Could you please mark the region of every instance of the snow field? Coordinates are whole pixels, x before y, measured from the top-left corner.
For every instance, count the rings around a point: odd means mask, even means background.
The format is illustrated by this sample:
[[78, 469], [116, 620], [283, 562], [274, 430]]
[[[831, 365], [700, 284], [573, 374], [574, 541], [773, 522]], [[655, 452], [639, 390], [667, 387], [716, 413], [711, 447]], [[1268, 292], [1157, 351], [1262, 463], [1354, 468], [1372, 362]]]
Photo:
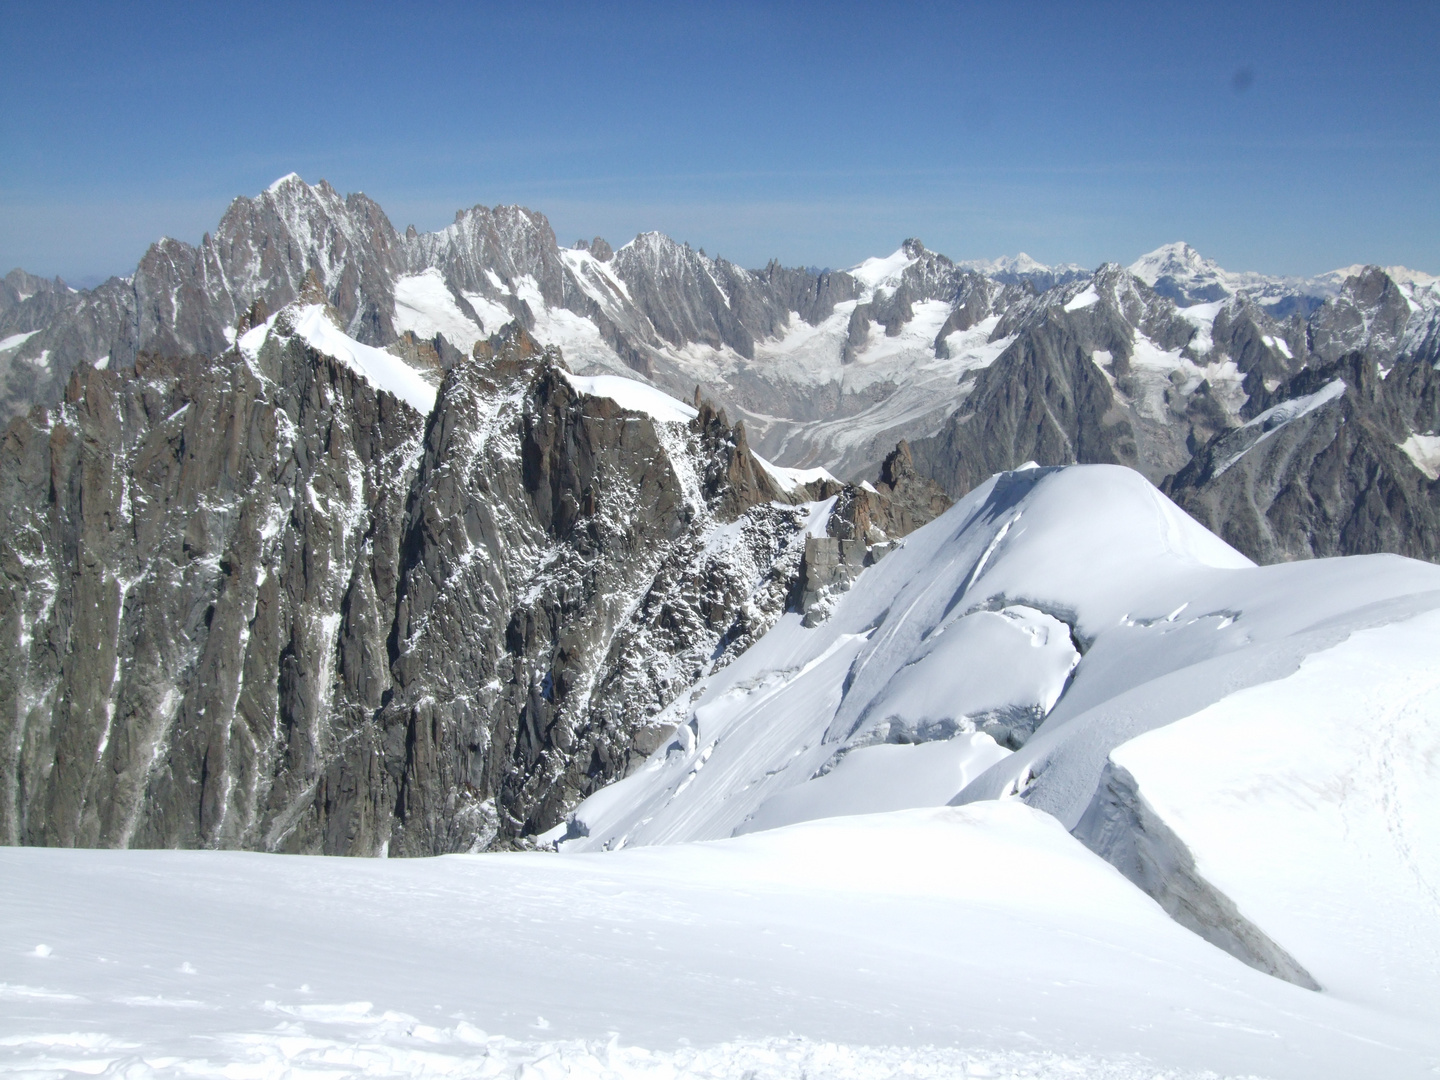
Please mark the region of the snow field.
[[409, 365], [391, 353], [365, 345], [351, 338], [335, 325], [323, 305], [289, 306], [239, 337], [237, 344], [242, 353], [253, 365], [267, 337], [274, 332], [294, 334], [318, 351], [338, 360], [365, 378], [372, 386], [395, 395], [424, 416], [434, 408], [437, 390]]
[[[393, 323], [398, 334], [410, 331], [422, 338], [431, 339], [439, 332], [462, 353], [469, 354], [476, 342], [488, 336], [456, 303], [439, 269], [429, 268], [421, 273], [398, 278], [394, 285], [395, 308]], [[496, 324], [491, 331], [500, 329]]]
[[566, 379], [577, 392], [591, 396], [608, 398], [623, 408], [644, 414], [657, 421], [673, 423], [687, 423], [698, 414], [694, 408], [647, 384], [631, 379], [613, 375], [577, 376], [561, 370]]
[[[1208, 567], [1249, 568], [1251, 563], [1193, 522], [1135, 473], [1115, 467], [1095, 466], [1064, 470], [1031, 469], [993, 479], [928, 526], [911, 535], [839, 600], [833, 616], [812, 631], [790, 614], [742, 657], [671, 706], [677, 736], [635, 773], [584, 802], [573, 815], [585, 834], [570, 844], [584, 849], [726, 837], [752, 817], [766, 821], [765, 801], [791, 789], [815, 785], [817, 804], [834, 813], [834, 801], [820, 795], [821, 773], [874, 743], [929, 743], [986, 728], [1027, 734], [1085, 674], [1066, 615], [1085, 639], [1099, 632], [1083, 625], [1092, 611], [1117, 624], [1131, 600], [1153, 603], [1145, 588], [1173, 587], [1177, 575]], [[895, 776], [887, 808], [913, 806], [916, 793], [935, 789]], [[1157, 659], [1147, 650], [1123, 678], [1138, 680]], [[785, 795], [785, 821], [808, 796]], [[966, 786], [960, 782], [939, 803], [947, 802]], [[1225, 644], [1206, 638], [1200, 648]]]
[[788, 493], [808, 484], [826, 481], [837, 482], [835, 477], [823, 468], [802, 469], [790, 468], [775, 465], [759, 455], [755, 453], [756, 460], [766, 472], [782, 489]]
[[[809, 630], [787, 615], [762, 642], [672, 706], [677, 735], [637, 772], [580, 804], [561, 852], [716, 839], [822, 817], [839, 829], [847, 816], [928, 804], [1004, 805], [1016, 795], [1073, 829], [1090, 805], [1108, 760], [1130, 769], [1148, 806], [1188, 845], [1201, 877], [1318, 980], [1327, 995], [1397, 1015], [1434, 1016], [1440, 1006], [1440, 754], [1440, 568], [1387, 555], [1257, 567], [1192, 521], [1134, 472], [1105, 465], [1002, 473], [862, 575], [822, 625]], [[1013, 753], [985, 738], [1026, 717], [1039, 724]]]
[[531, 1075], [550, 1076], [834, 1076], [953, 1075], [1118, 1077], [1424, 1075], [1438, 1048], [1432, 1028], [1306, 992], [1253, 971], [1184, 930], [1047, 816], [1016, 801], [825, 820], [726, 841], [583, 856], [512, 854], [397, 861], [308, 858], [231, 853], [1, 849], [0, 1071], [16, 1075], [314, 1076]]
[[1134, 775], [1143, 796], [1194, 853], [1199, 869], [1277, 942], [1301, 961], [1326, 991], [1365, 1003], [1433, 1019], [1440, 1011], [1440, 767], [1440, 664], [1434, 645], [1440, 637], [1440, 612], [1429, 611], [1410, 619], [1359, 631], [1331, 649], [1312, 654], [1288, 677], [1240, 691], [1176, 723], [1149, 732], [1111, 751], [1111, 759]]

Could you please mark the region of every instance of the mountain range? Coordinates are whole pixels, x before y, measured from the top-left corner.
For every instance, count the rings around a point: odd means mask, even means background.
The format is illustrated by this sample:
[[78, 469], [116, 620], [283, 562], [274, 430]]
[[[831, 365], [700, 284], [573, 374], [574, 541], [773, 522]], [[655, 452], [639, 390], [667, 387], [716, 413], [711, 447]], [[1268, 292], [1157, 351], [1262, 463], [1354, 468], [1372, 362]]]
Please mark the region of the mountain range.
[[246, 846], [280, 850], [421, 853], [516, 842], [552, 827], [582, 797], [629, 771], [667, 736], [664, 712], [687, 685], [739, 655], [789, 609], [816, 624], [858, 573], [990, 476], [1027, 463], [1129, 465], [1236, 548], [1260, 562], [1384, 551], [1433, 559], [1440, 551], [1440, 283], [1420, 273], [1371, 267], [1308, 281], [1227, 273], [1182, 244], [1090, 273], [1027, 258], [961, 265], [912, 241], [848, 270], [745, 269], [650, 232], [615, 250], [600, 238], [561, 249], [543, 215], [518, 207], [472, 208], [439, 233], [397, 232], [375, 202], [289, 175], [255, 198], [238, 198], [199, 247], [162, 239], [129, 276], [81, 293], [15, 270], [0, 289], [0, 377], [11, 418], [4, 440], [3, 691], [7, 702], [0, 832], [12, 842]]
[[[41, 942], [0, 956], [0, 999], [25, 1003], [3, 1046], [23, 1070], [106, 1072], [153, 1075], [130, 1048], [200, 1076], [226, 1062], [414, 1074], [494, 1069], [543, 1075], [671, 1075], [699, 1061], [682, 1041], [703, 1035], [717, 1075], [862, 1075], [1015, 1075], [1214, 1076], [1212, 1066], [1295, 1076], [1433, 1073], [1440, 928], [1440, 279], [1398, 267], [1358, 266], [1308, 280], [1228, 272], [1182, 243], [1092, 271], [1017, 258], [959, 264], [914, 240], [848, 269], [742, 268], [656, 233], [562, 248], [539, 212], [476, 206], [436, 233], [397, 232], [375, 202], [290, 176], [232, 207], [198, 247], [163, 239], [130, 275], [82, 292], [14, 270], [0, 287], [0, 832], [7, 931]], [[246, 853], [472, 857], [380, 862], [260, 858]], [[594, 1044], [621, 1016], [655, 1052]], [[198, 849], [114, 856], [20, 848]], [[956, 1006], [956, 972], [992, 1006]], [[784, 1031], [882, 1046], [797, 1045]], [[36, 1036], [34, 1016], [88, 1028]], [[961, 1061], [951, 1044], [969, 1039], [991, 1049]], [[176, 926], [188, 951], [158, 965]]]
[[[844, 271], [740, 267], [652, 232], [615, 249], [599, 238], [562, 249], [543, 215], [520, 207], [472, 208], [438, 233], [397, 232], [375, 202], [290, 175], [254, 198], [238, 198], [198, 247], [167, 239], [151, 247], [133, 274], [81, 293], [16, 270], [0, 289], [0, 403], [10, 416], [57, 402], [77, 365], [131, 370], [140, 354], [219, 357], [255, 322], [299, 298], [310, 277], [353, 340], [402, 355], [431, 382], [503, 325], [516, 319], [539, 344], [557, 346], [575, 372], [635, 377], [687, 400], [696, 388], [746, 426], [749, 443], [775, 463], [868, 479], [899, 440], [910, 443], [917, 470], [957, 497], [994, 472], [1024, 463], [1105, 462], [1134, 466], [1247, 554], [1262, 560], [1386, 550], [1432, 558], [1440, 551], [1434, 478], [1440, 462], [1429, 382], [1437, 345], [1440, 280], [1402, 268], [1353, 267], [1308, 280], [1228, 272], [1183, 244], [1166, 245], [1125, 267], [1046, 267], [1027, 257], [959, 264], [909, 239], [895, 252]], [[1275, 407], [1344, 384], [1313, 409]]]

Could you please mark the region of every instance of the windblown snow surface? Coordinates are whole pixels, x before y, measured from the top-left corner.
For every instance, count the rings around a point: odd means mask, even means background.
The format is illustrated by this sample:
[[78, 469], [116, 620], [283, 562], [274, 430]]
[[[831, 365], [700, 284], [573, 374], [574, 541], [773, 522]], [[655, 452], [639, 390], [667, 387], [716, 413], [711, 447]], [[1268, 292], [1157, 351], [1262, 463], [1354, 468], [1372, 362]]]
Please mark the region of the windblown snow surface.
[[[1386, 555], [1256, 567], [1185, 516], [1134, 472], [1090, 466], [1002, 473], [865, 572], [817, 628], [789, 616], [741, 658], [684, 694], [670, 712], [676, 736], [634, 775], [592, 796], [555, 835], [561, 851], [375, 861], [203, 852], [0, 851], [0, 1072], [27, 1075], [681, 1077], [1433, 1077], [1440, 1068], [1440, 568]], [[1127, 845], [1159, 840], [1232, 915], [1305, 971], [1319, 991], [1262, 973], [1183, 926], [1118, 869]]]

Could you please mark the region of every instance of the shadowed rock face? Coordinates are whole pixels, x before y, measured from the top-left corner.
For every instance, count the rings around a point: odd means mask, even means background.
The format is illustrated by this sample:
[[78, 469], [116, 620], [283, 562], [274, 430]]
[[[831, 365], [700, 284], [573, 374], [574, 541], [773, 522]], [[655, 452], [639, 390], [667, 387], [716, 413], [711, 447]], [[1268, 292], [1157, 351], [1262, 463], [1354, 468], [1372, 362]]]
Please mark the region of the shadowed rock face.
[[[1353, 353], [1332, 364], [1304, 370], [1273, 395], [1279, 406], [1259, 415], [1246, 426], [1215, 437], [1182, 472], [1165, 482], [1165, 491], [1190, 514], [1260, 563], [1368, 552], [1391, 552], [1429, 560], [1440, 558], [1440, 485], [1421, 471], [1400, 447], [1414, 431], [1434, 431], [1439, 421], [1436, 372], [1430, 363], [1407, 363], [1382, 378], [1375, 361], [1364, 353]], [[1286, 415], [1286, 403], [1314, 403], [1293, 419]]]
[[0, 836], [11, 842], [116, 846], [260, 846], [287, 815], [297, 815], [338, 748], [358, 735], [343, 725], [371, 690], [365, 678], [341, 678], [333, 662], [337, 629], [352, 641], [370, 625], [382, 625], [393, 597], [405, 503], [403, 477], [418, 448], [424, 420], [389, 395], [379, 395], [348, 369], [293, 342], [269, 349], [252, 368], [233, 354], [224, 361], [139, 359], [134, 373], [79, 369], [61, 405], [11, 424], [3, 446], [5, 537], [0, 617], [7, 629], [0, 696], [5, 703]]
[[559, 361], [515, 327], [448, 371], [429, 418], [297, 339], [273, 333], [252, 360], [232, 350], [216, 360], [139, 358], [134, 372], [78, 369], [61, 404], [13, 422], [0, 449], [5, 541], [0, 550], [0, 702], [0, 839], [13, 843], [112, 846], [210, 846], [356, 854], [426, 854], [505, 844], [558, 822], [579, 797], [630, 769], [668, 734], [650, 719], [701, 672], [725, 663], [771, 626], [794, 592], [810, 508], [791, 505], [749, 453], [743, 429], [706, 404], [691, 424], [664, 422], [574, 390]]
[[1095, 796], [1072, 833], [1158, 902], [1175, 921], [1254, 968], [1309, 990], [1320, 991], [1320, 985], [1294, 958], [1239, 911], [1232, 900], [1203, 877], [1196, 868], [1193, 854], [1145, 801], [1128, 771], [1107, 762]]
[[1112, 378], [1093, 358], [1095, 350], [1110, 345], [1115, 356], [1129, 336], [1108, 323], [1121, 321], [1115, 316], [1087, 327], [1053, 309], [1038, 323], [1028, 327], [992, 367], [980, 373], [973, 393], [936, 436], [911, 444], [918, 471], [939, 481], [952, 496], [969, 491], [994, 473], [1032, 461], [1044, 464], [1083, 462], [1141, 465], [1134, 418], [1117, 397]]
[[[1440, 500], [1433, 466], [1419, 459], [1440, 425], [1433, 367], [1439, 353], [1436, 311], [1411, 302], [1392, 278], [1373, 266], [1352, 277], [1304, 321], [1295, 315], [1281, 323], [1244, 297], [1218, 304], [1202, 324], [1176, 310], [1174, 303], [1113, 266], [1084, 283], [1013, 305], [994, 333], [1016, 335], [995, 363], [976, 377], [974, 389], [936, 435], [913, 443], [916, 467], [958, 497], [997, 471], [1022, 464], [1115, 463], [1137, 468], [1207, 526], [1259, 562], [1342, 554], [1393, 552], [1429, 559], [1440, 557]], [[1192, 367], [1167, 373], [1156, 366], [1157, 353], [1174, 351]], [[1333, 396], [1306, 409], [1305, 401], [1338, 380]]]

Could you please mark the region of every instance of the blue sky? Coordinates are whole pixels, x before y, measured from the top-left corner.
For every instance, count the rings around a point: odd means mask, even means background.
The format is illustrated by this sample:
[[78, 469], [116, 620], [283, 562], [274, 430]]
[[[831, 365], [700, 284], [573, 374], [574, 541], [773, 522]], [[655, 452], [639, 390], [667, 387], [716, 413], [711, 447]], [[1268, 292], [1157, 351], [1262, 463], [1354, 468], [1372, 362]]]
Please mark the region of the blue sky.
[[1026, 252], [1046, 262], [1128, 260], [1171, 239], [1185, 239], [1229, 268], [1308, 274], [1360, 261], [1440, 269], [1440, 5], [1117, 4], [565, 4], [320, 5], [293, 1], [279, 5], [0, 3], [0, 264], [82, 281], [129, 269], [160, 234], [197, 242], [235, 195], [256, 193], [287, 171], [374, 196], [398, 227], [439, 228], [462, 206], [516, 202], [547, 212], [562, 243], [599, 234], [617, 244], [655, 228], [743, 264], [849, 265], [913, 235], [957, 259]]

